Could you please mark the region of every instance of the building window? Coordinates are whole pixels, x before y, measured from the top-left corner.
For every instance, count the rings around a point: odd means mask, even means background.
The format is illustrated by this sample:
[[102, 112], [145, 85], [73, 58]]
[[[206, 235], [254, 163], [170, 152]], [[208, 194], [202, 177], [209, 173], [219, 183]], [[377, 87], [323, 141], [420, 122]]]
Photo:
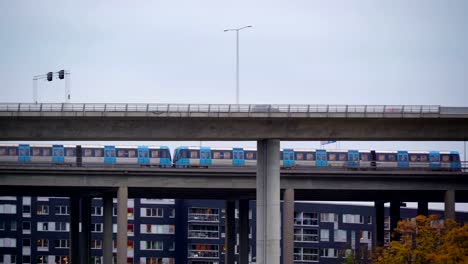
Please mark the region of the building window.
[[318, 236], [318, 229], [299, 228], [295, 228], [294, 231], [294, 241], [301, 242], [317, 242], [319, 241]]
[[[152, 257], [141, 257], [140, 260], [140, 264], [173, 264], [175, 263], [174, 258], [170, 258]], [[210, 262], [200, 262], [200, 264], [207, 263], [212, 263]]]
[[294, 248], [294, 261], [302, 261], [317, 262], [319, 261], [318, 250], [319, 249], [313, 248]]
[[5, 230], [5, 225], [6, 227], [5, 220], [1, 219], [0, 219], [0, 230], [3, 231]]
[[336, 258], [338, 255], [338, 250], [333, 248], [322, 248], [324, 249], [320, 249], [320, 257], [331, 258]]
[[127, 249], [134, 249], [134, 241], [132, 240], [127, 240]]
[[23, 233], [30, 233], [31, 231], [31, 222], [27, 221], [23, 221], [25, 222], [22, 222], [22, 227]]
[[328, 242], [329, 240], [329, 230], [327, 229], [321, 229], [320, 232], [320, 241], [323, 241]]
[[127, 214], [128, 218], [132, 219], [134, 216], [134, 208], [127, 208]]
[[295, 212], [295, 225], [315, 226], [319, 225], [318, 224], [318, 217], [317, 213], [299, 212]]
[[347, 242], [347, 231], [345, 230], [341, 230], [337, 229], [335, 230], [334, 231], [334, 242]]
[[91, 248], [94, 249], [101, 249], [102, 247], [102, 240], [91, 240]]
[[219, 222], [219, 209], [217, 208], [189, 208], [188, 211], [188, 221], [191, 222], [199, 221], [202, 222]]
[[47, 205], [39, 205], [37, 208], [37, 215], [48, 215], [49, 213], [49, 206]]
[[169, 248], [169, 251], [175, 251], [175, 242], [172, 242], [172, 243]]
[[372, 224], [372, 216], [367, 216], [367, 224]]
[[68, 215], [70, 214], [70, 210], [69, 206], [55, 206], [55, 214], [58, 215]]
[[37, 247], [38, 251], [42, 251], [45, 250], [47, 251], [49, 246], [48, 241], [47, 239], [41, 239], [37, 240]]
[[372, 232], [370, 231], [360, 231], [360, 239], [361, 243], [370, 243], [372, 240]]
[[175, 209], [171, 209], [169, 217], [171, 218], [175, 218]]
[[140, 241], [140, 249], [143, 250], [163, 250], [163, 242], [161, 241]]
[[173, 225], [155, 225], [147, 224], [144, 224], [140, 225], [140, 232], [143, 234], [174, 234], [175, 230], [175, 226]]
[[16, 264], [17, 262], [17, 256], [15, 255], [10, 255], [10, 260], [11, 264]]
[[0, 238], [0, 248], [16, 248], [16, 238]]
[[17, 229], [17, 222], [13, 220], [12, 219], [10, 227], [11, 231], [16, 231]]
[[16, 211], [16, 207], [17, 209], [16, 205], [8, 204], [0, 204], [0, 214], [14, 214], [18, 213]]
[[23, 264], [30, 263], [31, 263], [31, 256], [22, 256], [22, 262]]
[[321, 213], [320, 216], [320, 221], [323, 222], [338, 222], [338, 214], [332, 213]]
[[364, 222], [364, 217], [359, 215], [360, 214], [343, 214], [343, 223], [359, 224], [363, 224]]
[[55, 225], [55, 231], [69, 231], [69, 224], [66, 222], [56, 222]]
[[163, 209], [161, 208], [142, 208], [142, 216], [149, 217], [163, 217]]
[[67, 256], [55, 256], [55, 264], [69, 264], [69, 257]]
[[132, 235], [134, 234], [134, 224], [128, 224], [127, 227], [127, 232]]
[[31, 206], [29, 205], [23, 205], [23, 215], [30, 215], [31, 213]]
[[35, 259], [37, 259], [36, 263], [39, 264], [47, 264], [48, 262], [48, 256], [40, 255]]
[[100, 223], [93, 223], [91, 226], [91, 232], [102, 232], [102, 225], [104, 224]]
[[102, 216], [102, 207], [92, 207], [92, 216]]
[[57, 248], [69, 248], [70, 244], [69, 240], [67, 239], [58, 239], [60, 240], [55, 240], [54, 243], [54, 247]]
[[23, 239], [22, 242], [23, 240], [22, 246], [25, 247], [30, 247], [31, 245], [31, 240], [29, 239]]

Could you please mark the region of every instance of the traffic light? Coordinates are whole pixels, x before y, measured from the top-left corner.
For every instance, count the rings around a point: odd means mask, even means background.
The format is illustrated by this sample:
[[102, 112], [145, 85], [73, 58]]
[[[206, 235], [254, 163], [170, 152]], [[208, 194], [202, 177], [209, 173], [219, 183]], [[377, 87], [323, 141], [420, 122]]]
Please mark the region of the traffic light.
[[60, 70], [59, 73], [59, 79], [64, 79], [65, 71], [64, 70]]
[[52, 81], [53, 79], [53, 73], [52, 72], [48, 72], [47, 75], [47, 81]]

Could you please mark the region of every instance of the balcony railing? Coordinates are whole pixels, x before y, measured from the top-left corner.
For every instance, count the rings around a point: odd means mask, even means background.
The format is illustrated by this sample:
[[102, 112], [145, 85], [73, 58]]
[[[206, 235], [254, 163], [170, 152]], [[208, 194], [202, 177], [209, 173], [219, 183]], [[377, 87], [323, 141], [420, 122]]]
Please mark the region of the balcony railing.
[[217, 214], [201, 214], [189, 213], [188, 216], [188, 221], [197, 222], [219, 222], [219, 215]]

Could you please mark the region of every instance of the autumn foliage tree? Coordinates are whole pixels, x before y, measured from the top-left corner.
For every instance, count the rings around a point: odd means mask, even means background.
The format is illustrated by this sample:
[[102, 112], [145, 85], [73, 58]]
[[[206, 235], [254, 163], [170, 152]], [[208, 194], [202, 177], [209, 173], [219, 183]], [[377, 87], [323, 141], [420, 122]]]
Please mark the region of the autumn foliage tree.
[[436, 264], [441, 263], [468, 263], [468, 223], [462, 226], [450, 219], [443, 221], [439, 221], [439, 216], [433, 215], [428, 217], [420, 215], [416, 217], [414, 221], [408, 220], [400, 221], [395, 231], [401, 235], [401, 241], [392, 241], [388, 247], [375, 256], [374, 263], [382, 264], [405, 263], [415, 263], [420, 264], [432, 263]]

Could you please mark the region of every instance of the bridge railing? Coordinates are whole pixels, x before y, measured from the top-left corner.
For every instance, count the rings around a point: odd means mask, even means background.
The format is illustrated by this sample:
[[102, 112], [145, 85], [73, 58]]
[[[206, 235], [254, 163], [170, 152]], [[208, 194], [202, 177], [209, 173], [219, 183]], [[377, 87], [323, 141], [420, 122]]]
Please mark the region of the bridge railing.
[[[112, 103], [108, 104], [104, 103], [42, 103], [38, 104], [30, 103], [0, 103], [0, 112], [156, 112], [179, 113], [287, 113], [338, 113], [361, 114], [369, 113], [374, 114], [441, 114], [441, 107], [437, 105], [315, 105], [259, 104], [132, 104]], [[456, 114], [468, 114], [468, 108], [457, 108]], [[451, 108], [443, 107], [444, 110]]]

